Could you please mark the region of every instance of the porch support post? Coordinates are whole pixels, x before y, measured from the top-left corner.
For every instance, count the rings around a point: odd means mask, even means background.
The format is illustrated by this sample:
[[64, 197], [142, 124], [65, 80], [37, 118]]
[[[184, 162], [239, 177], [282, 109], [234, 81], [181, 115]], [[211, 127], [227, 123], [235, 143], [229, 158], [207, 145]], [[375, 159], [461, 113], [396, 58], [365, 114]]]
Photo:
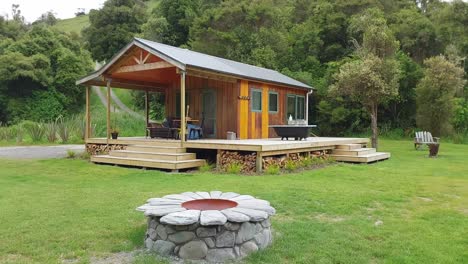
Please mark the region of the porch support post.
[[313, 92], [313, 90], [310, 90], [306, 95], [306, 105], [305, 114], [305, 118], [307, 122], [307, 125], [309, 125], [309, 97]]
[[111, 90], [110, 83], [111, 85], [111, 80], [107, 80], [107, 145], [109, 142], [111, 131], [111, 110]]
[[186, 140], [185, 138], [186, 132], [186, 108], [185, 103], [186, 105], [185, 98], [185, 88], [186, 74], [185, 70], [181, 70], [181, 85], [180, 83], [181, 91], [181, 112], [180, 110], [181, 116], [181, 136], [180, 134], [182, 146], [183, 147]]
[[[148, 90], [145, 90], [145, 111], [146, 123], [147, 128], [149, 124], [149, 94]], [[148, 129], [146, 129], [146, 137], [148, 137]]]
[[256, 156], [256, 171], [257, 173], [261, 173], [263, 169], [263, 156], [261, 152], [262, 151], [257, 151]]
[[92, 133], [91, 129], [91, 125], [90, 106], [90, 98], [91, 88], [90, 86], [86, 86], [86, 96], [85, 119], [85, 126], [86, 124], [85, 131], [85, 141], [91, 137], [92, 136], [91, 133]]

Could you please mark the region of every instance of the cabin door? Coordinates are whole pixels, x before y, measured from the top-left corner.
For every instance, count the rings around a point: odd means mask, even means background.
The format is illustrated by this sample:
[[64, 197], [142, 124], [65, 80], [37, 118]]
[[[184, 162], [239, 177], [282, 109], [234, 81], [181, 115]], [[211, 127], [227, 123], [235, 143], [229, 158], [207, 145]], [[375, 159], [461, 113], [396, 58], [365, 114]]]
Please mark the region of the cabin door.
[[216, 137], [216, 91], [212, 89], [208, 89], [203, 91], [202, 96], [202, 117], [204, 123], [203, 124], [203, 131], [204, 137]]

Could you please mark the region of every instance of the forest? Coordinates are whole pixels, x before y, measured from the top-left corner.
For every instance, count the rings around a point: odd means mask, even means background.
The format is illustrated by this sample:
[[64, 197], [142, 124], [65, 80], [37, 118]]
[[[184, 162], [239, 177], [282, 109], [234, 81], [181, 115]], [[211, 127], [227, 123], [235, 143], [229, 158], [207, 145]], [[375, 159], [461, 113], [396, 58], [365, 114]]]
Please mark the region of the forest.
[[[468, 52], [468, 3], [460, 0], [448, 1], [430, 0], [150, 0], [108, 0], [101, 9], [89, 11], [89, 24], [80, 32], [66, 32], [54, 26], [59, 22], [50, 11], [32, 23], [26, 23], [18, 5], [13, 5], [11, 15], [0, 17], [0, 122], [5, 126], [14, 126], [23, 122], [51, 122], [61, 117], [70, 118], [82, 115], [84, 108], [84, 88], [75, 85], [75, 80], [94, 70], [94, 61], [103, 62], [109, 59], [135, 36], [279, 71], [310, 85], [317, 89], [310, 99], [310, 123], [317, 124], [320, 135], [333, 136], [377, 134], [393, 138], [414, 137], [414, 132], [421, 129], [431, 131], [434, 135], [446, 137], [456, 143], [468, 143], [468, 87], [466, 83], [468, 67], [466, 60]], [[134, 93], [129, 100], [130, 104], [137, 105], [142, 102], [140, 93]]]

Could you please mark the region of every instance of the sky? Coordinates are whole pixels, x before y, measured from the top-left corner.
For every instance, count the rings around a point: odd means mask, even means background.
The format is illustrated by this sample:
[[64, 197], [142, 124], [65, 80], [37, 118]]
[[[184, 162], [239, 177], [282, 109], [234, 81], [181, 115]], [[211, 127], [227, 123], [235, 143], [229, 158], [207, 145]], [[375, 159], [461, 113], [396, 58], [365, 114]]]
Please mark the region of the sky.
[[19, 4], [21, 12], [27, 22], [34, 22], [38, 18], [44, 13], [52, 10], [54, 14], [57, 18], [63, 19], [70, 18], [74, 17], [76, 12], [77, 12], [78, 8], [85, 8], [85, 12], [88, 13], [90, 9], [96, 9], [101, 8], [105, 0], [0, 0], [0, 15], [4, 16], [8, 14], [9, 17], [11, 17], [11, 10], [12, 4]]

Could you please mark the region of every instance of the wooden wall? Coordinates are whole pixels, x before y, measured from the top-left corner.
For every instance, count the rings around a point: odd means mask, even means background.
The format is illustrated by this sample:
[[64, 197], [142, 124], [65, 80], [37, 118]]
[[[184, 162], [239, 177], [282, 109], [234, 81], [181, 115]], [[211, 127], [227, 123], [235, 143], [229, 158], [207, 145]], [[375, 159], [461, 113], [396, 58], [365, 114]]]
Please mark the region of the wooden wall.
[[[213, 89], [216, 93], [216, 133], [215, 138], [224, 139], [228, 131], [236, 132], [238, 138], [244, 139], [272, 138], [277, 136], [273, 129], [268, 125], [278, 125], [287, 123], [286, 110], [287, 112], [287, 94], [293, 94], [306, 96], [307, 91], [305, 90], [254, 82], [250, 82], [245, 80], [240, 80], [236, 83], [222, 81], [190, 76], [187, 76], [186, 83], [186, 90], [188, 94], [189, 116], [194, 119], [202, 120], [203, 92], [208, 89]], [[175, 82], [171, 88], [166, 89], [166, 112], [168, 116], [176, 117], [176, 94], [180, 92], [180, 82]], [[253, 112], [250, 98], [252, 89], [262, 90], [262, 112]], [[268, 109], [269, 90], [278, 93], [278, 112], [274, 113], [270, 113]]]
[[[187, 76], [186, 81], [186, 93], [188, 94], [189, 116], [194, 119], [202, 121], [203, 92], [209, 89], [213, 90], [216, 95], [216, 131], [215, 138], [225, 139], [228, 131], [236, 132], [238, 128], [237, 125], [237, 109], [236, 105], [237, 101], [238, 91], [237, 83], [226, 82], [222, 81], [190, 76]], [[177, 93], [180, 93], [180, 82], [175, 82], [172, 88], [166, 89], [166, 115], [171, 116], [176, 116], [176, 103]]]
[[[270, 86], [270, 90], [278, 93], [278, 113], [269, 113], [269, 125], [278, 125], [287, 124], [287, 119], [286, 115], [287, 109], [287, 95], [292, 94], [306, 96], [308, 91], [300, 89], [298, 89], [276, 86]], [[277, 137], [277, 134], [275, 133], [273, 128], [269, 128], [269, 138]]]
[[[237, 133], [241, 139], [252, 139], [277, 137], [277, 136], [273, 129], [268, 126], [286, 124], [287, 96], [289, 94], [301, 95], [306, 96], [307, 92], [306, 90], [278, 86], [255, 82], [239, 81], [240, 91], [239, 95], [242, 97], [239, 101], [238, 106], [239, 117], [238, 118], [239, 128]], [[253, 112], [252, 110], [251, 93], [253, 89], [262, 91], [262, 112]], [[278, 93], [278, 110], [275, 114], [268, 111], [269, 105], [269, 92], [271, 91]], [[243, 98], [248, 96], [249, 100]]]

